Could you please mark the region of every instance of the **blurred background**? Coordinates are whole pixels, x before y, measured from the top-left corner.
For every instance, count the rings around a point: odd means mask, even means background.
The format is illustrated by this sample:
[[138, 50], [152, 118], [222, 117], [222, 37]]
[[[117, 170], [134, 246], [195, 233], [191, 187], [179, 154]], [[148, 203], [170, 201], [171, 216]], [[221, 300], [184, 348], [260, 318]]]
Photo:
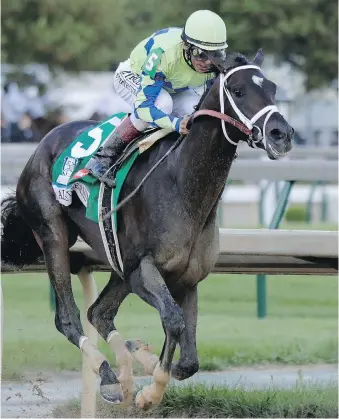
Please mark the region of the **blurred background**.
[[[338, 135], [337, 14], [337, 2], [333, 0], [228, 0], [175, 0], [161, 2], [154, 0], [100, 0], [2, 0], [1, 101], [2, 185], [6, 187], [14, 185], [25, 163], [39, 141], [50, 129], [64, 122], [79, 119], [92, 119], [101, 120], [114, 113], [126, 110], [124, 102], [114, 92], [112, 81], [114, 72], [121, 60], [126, 60], [136, 44], [156, 30], [170, 26], [182, 26], [191, 12], [198, 9], [209, 9], [221, 15], [227, 24], [229, 51], [238, 51], [252, 59], [260, 46], [265, 54], [263, 69], [266, 75], [278, 85], [277, 103], [281, 111], [295, 129], [294, 150], [300, 151], [298, 157], [337, 159]], [[301, 208], [297, 211], [299, 220], [337, 222], [336, 187], [310, 184], [294, 188], [290, 201]], [[228, 209], [233, 202], [237, 217], [231, 217], [227, 210], [221, 218], [222, 226], [227, 226], [227, 220], [238, 225], [257, 223], [261, 218], [270, 217], [278, 193], [267, 194], [268, 217], [260, 213], [260, 191], [256, 188], [245, 189], [234, 182], [227, 192]], [[252, 153], [250, 158], [264, 158], [262, 153]], [[248, 151], [239, 147], [241, 158]]]
[[112, 86], [112, 74], [121, 60], [126, 60], [135, 45], [154, 31], [169, 26], [182, 26], [191, 12], [198, 9], [209, 9], [221, 15], [227, 24], [229, 51], [241, 52], [251, 58], [261, 46], [266, 56], [263, 68], [268, 77], [272, 78], [280, 88], [277, 100], [296, 130], [295, 143], [299, 145], [338, 146], [337, 113], [338, 109], [337, 100], [338, 85], [337, 72], [337, 2], [333, 0], [227, 0], [174, 0], [161, 2], [154, 0], [139, 1], [135, 0], [2, 0], [2, 66], [2, 110], [1, 114], [2, 142], [18, 142], [37, 141], [53, 126], [68, 120], [95, 117], [100, 118], [120, 110], [123, 105], [115, 95]]

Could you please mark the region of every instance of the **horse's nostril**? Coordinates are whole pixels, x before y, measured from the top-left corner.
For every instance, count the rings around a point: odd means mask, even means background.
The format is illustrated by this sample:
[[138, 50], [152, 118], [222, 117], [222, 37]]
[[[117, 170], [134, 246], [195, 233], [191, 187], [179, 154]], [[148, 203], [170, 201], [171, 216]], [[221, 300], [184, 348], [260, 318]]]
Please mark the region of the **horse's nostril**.
[[286, 134], [285, 132], [280, 130], [280, 129], [275, 128], [270, 131], [270, 136], [275, 139], [278, 140], [286, 138]]

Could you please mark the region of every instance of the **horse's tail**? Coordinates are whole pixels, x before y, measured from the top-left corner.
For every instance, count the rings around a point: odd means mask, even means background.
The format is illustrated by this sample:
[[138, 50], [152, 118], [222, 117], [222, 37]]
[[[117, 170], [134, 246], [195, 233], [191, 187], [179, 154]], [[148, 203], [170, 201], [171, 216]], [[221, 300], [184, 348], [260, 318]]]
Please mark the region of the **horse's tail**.
[[16, 198], [14, 195], [4, 199], [1, 203], [1, 208], [2, 212], [1, 217], [2, 228], [1, 239], [1, 259], [3, 263], [19, 267], [37, 262], [38, 257], [42, 255], [42, 251], [36, 241], [31, 229], [21, 216]]

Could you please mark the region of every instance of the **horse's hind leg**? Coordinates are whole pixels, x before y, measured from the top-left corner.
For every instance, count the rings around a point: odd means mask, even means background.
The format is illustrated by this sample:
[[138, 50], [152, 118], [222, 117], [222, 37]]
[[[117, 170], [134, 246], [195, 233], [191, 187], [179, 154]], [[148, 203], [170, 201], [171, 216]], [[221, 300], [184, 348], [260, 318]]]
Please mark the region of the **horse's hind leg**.
[[110, 279], [98, 298], [88, 311], [88, 319], [101, 335], [107, 342], [112, 350], [115, 354], [120, 373], [118, 378], [122, 387], [124, 395], [124, 405], [128, 405], [132, 402], [133, 394], [133, 378], [132, 357], [126, 348], [125, 343], [121, 336], [116, 329], [114, 324], [114, 320], [120, 306], [123, 301], [130, 292], [129, 284], [121, 279], [115, 272], [112, 272]]
[[158, 404], [162, 399], [170, 379], [171, 367], [176, 345], [185, 326], [184, 321], [183, 311], [176, 303], [170, 293], [160, 273], [154, 264], [151, 257], [147, 257], [141, 260], [140, 265], [130, 276], [129, 281], [131, 285], [132, 291], [138, 295], [145, 301], [157, 309], [160, 315], [166, 336], [162, 351], [160, 357], [160, 361], [156, 366], [153, 373], [153, 383], [149, 386], [144, 387], [138, 394], [136, 398], [136, 406], [147, 409], [154, 405]]
[[33, 186], [22, 189], [18, 188], [17, 197], [21, 213], [26, 221], [39, 237], [41, 241], [47, 270], [56, 298], [56, 309], [55, 320], [56, 328], [72, 343], [82, 350], [90, 358], [93, 371], [101, 376], [101, 389], [105, 390], [105, 399], [115, 403], [120, 403], [123, 397], [117, 377], [110, 368], [106, 359], [88, 340], [84, 334], [80, 319], [80, 313], [74, 299], [71, 283], [69, 249], [67, 224], [60, 204], [56, 201], [49, 183], [41, 178], [37, 178]]

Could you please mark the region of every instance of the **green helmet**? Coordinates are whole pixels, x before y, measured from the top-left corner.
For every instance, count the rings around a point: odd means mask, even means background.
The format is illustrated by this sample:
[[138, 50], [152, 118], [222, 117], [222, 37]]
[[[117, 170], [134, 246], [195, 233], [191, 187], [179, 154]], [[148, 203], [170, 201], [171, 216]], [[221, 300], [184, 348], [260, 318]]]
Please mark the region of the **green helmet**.
[[198, 10], [189, 16], [185, 24], [182, 35], [183, 40], [204, 50], [209, 51], [213, 51], [227, 48], [227, 38], [226, 25], [219, 15], [209, 10]]

